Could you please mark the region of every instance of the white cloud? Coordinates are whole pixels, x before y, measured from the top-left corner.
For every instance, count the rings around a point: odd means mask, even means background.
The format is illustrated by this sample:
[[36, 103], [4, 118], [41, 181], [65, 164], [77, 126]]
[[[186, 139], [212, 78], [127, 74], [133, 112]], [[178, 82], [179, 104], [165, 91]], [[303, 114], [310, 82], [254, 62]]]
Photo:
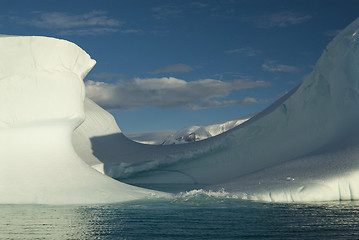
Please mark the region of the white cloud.
[[283, 64], [280, 64], [274, 61], [268, 61], [262, 64], [262, 66], [263, 70], [271, 72], [295, 72], [299, 70], [297, 67]]
[[229, 50], [225, 51], [225, 53], [231, 54], [235, 54], [242, 55], [250, 57], [256, 56], [261, 52], [258, 50], [256, 50], [250, 47], [244, 47], [246, 48], [241, 48]]
[[172, 65], [168, 65], [158, 69], [157, 69], [150, 73], [153, 74], [164, 73], [168, 73], [181, 72], [183, 73], [186, 72], [189, 72], [193, 70], [193, 68], [188, 65], [184, 64], [174, 64]]
[[253, 103], [255, 103], [254, 99], [249, 98], [239, 101], [221, 101], [217, 99], [227, 96], [231, 91], [236, 90], [269, 86], [270, 82], [260, 81], [243, 80], [223, 81], [211, 79], [206, 79], [188, 82], [187, 81], [171, 77], [167, 78], [163, 78], [138, 78], [128, 81], [119, 81], [114, 84], [94, 81], [90, 80], [85, 83], [87, 96], [105, 108], [110, 109], [133, 109], [148, 106], [163, 108], [181, 107], [189, 109], [196, 109], [210, 107], [215, 107]]
[[80, 27], [93, 27], [97, 26], [108, 27], [117, 27], [123, 24], [119, 21], [108, 17], [107, 12], [103, 11], [94, 11], [87, 13], [78, 15], [74, 15], [60, 12], [41, 13], [38, 19], [33, 19], [30, 23], [35, 26], [45, 28], [60, 28], [64, 29]]
[[121, 33], [128, 34], [141, 34], [145, 33], [141, 30], [137, 29], [128, 29], [124, 30], [121, 30]]
[[112, 28], [105, 28], [101, 27], [103, 28], [98, 28], [80, 29], [76, 29], [62, 30], [57, 33], [62, 36], [75, 35], [84, 36], [93, 35], [93, 36], [97, 35], [101, 35], [105, 34], [118, 32], [118, 29]]
[[187, 109], [192, 110], [196, 110], [210, 108], [214, 108], [230, 106], [237, 105], [242, 105], [255, 104], [260, 102], [256, 99], [251, 97], [248, 97], [241, 100], [225, 100], [221, 101], [217, 100], [206, 100], [199, 104], [189, 104], [187, 107]]
[[254, 22], [257, 27], [262, 28], [274, 28], [278, 27], [280, 28], [287, 27], [295, 25], [300, 24], [309, 20], [313, 17], [309, 15], [304, 15], [296, 12], [290, 11], [281, 11], [283, 12], [279, 12], [271, 14], [264, 15], [255, 18], [251, 17], [244, 18], [244, 20]]
[[199, 8], [204, 8], [208, 6], [209, 5], [202, 2], [191, 2], [190, 5], [191, 6]]
[[41, 28], [46, 28], [50, 29], [59, 30], [59, 35], [68, 35], [72, 34], [79, 35], [96, 35], [117, 32], [123, 24], [123, 23], [116, 19], [109, 17], [105, 11], [92, 11], [92, 12], [81, 14], [75, 15], [62, 12], [42, 12], [36, 13], [36, 17], [32, 19], [28, 20], [22, 22], [28, 24]]
[[156, 7], [152, 8], [152, 16], [157, 19], [161, 20], [165, 20], [169, 18], [175, 18], [180, 17], [183, 11], [183, 10], [181, 7], [173, 5], [167, 4], [168, 5], [163, 5]]

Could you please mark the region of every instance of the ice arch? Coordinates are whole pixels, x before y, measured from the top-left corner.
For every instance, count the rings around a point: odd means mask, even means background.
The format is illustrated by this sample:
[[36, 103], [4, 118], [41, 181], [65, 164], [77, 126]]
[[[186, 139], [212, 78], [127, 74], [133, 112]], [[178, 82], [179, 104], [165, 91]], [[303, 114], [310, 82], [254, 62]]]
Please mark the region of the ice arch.
[[[249, 198], [276, 201], [291, 201], [359, 199], [359, 186], [358, 182], [359, 170], [358, 150], [359, 146], [359, 48], [359, 19], [357, 19], [334, 38], [324, 51], [311, 74], [297, 87], [252, 119], [224, 134], [203, 141], [177, 146], [150, 146], [133, 143], [119, 132], [103, 136], [95, 136], [91, 138], [93, 154], [104, 164], [104, 172], [109, 175], [124, 178], [126, 182], [138, 184], [161, 183], [170, 183], [205, 184], [210, 189], [218, 187], [225, 187], [230, 191], [242, 193]], [[102, 152], [105, 142], [118, 143], [112, 151]]]
[[23, 37], [1, 36], [0, 41], [0, 168], [0, 203], [17, 204], [23, 203], [60, 204], [104, 203], [125, 201], [149, 197], [154, 195], [165, 196], [161, 193], [146, 190], [118, 182], [94, 170], [81, 160], [75, 152], [71, 142], [72, 132], [84, 121], [84, 99], [85, 95], [83, 79], [95, 64], [88, 54], [76, 45], [67, 41], [44, 37]]

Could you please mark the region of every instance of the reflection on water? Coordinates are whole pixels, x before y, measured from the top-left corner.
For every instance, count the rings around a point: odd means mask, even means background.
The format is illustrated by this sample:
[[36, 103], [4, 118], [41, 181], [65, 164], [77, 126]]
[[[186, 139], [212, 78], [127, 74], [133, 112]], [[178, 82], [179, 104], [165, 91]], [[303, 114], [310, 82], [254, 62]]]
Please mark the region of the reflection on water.
[[342, 202], [310, 204], [280, 204], [258, 203], [222, 197], [211, 198], [180, 196], [176, 200], [147, 201], [118, 204], [80, 206], [12, 205], [0, 205], [0, 239], [218, 239], [222, 238], [229, 239], [354, 239], [359, 238], [359, 202]]
[[0, 239], [85, 239], [88, 231], [88, 226], [77, 212], [77, 207], [69, 207], [34, 205], [0, 205]]

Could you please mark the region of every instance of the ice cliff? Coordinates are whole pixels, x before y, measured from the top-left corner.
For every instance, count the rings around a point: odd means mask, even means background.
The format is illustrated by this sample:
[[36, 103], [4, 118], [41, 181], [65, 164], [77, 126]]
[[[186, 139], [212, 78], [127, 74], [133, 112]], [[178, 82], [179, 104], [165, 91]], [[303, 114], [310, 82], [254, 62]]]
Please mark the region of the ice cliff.
[[[359, 20], [357, 19], [334, 38], [323, 52], [313, 71], [302, 83], [269, 107], [246, 122], [224, 133], [205, 140], [186, 144], [165, 146], [149, 146], [132, 142], [120, 133], [91, 138], [93, 153], [104, 165], [104, 172], [109, 175], [121, 178], [127, 182], [135, 184], [186, 184], [193, 187], [206, 185], [208, 189], [224, 188], [228, 191], [236, 193], [244, 198], [269, 201], [314, 201], [359, 199], [359, 129], [358, 125], [359, 117]], [[112, 156], [101, 151], [106, 141], [118, 146], [117, 149], [111, 150]]]
[[150, 197], [155, 195], [166, 196], [163, 194], [127, 185], [114, 180], [94, 170], [81, 160], [75, 152], [71, 141], [73, 132], [85, 119], [84, 104], [85, 93], [83, 79], [95, 64], [94, 60], [80, 48], [76, 45], [67, 41], [44, 37], [23, 37], [1, 36], [0, 41], [0, 161], [0, 204], [73, 204], [118, 202]]

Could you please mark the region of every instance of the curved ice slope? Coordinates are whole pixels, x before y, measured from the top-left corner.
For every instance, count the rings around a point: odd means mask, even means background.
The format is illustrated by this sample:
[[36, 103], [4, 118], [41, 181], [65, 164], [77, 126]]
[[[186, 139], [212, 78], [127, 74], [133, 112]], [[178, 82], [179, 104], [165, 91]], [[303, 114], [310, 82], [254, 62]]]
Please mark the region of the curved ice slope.
[[115, 120], [112, 115], [100, 107], [90, 99], [86, 97], [84, 101], [85, 119], [81, 125], [73, 132], [72, 140], [76, 153], [83, 159], [91, 166], [99, 165], [102, 162], [94, 156], [90, 139], [95, 137], [121, 133], [121, 131], [117, 125]]
[[132, 183], [180, 183], [216, 185], [216, 187], [224, 187], [253, 199], [283, 201], [329, 200], [338, 199], [359, 199], [358, 164], [357, 150], [359, 135], [358, 123], [359, 117], [359, 54], [358, 50], [359, 36], [359, 20], [357, 19], [338, 35], [334, 39], [324, 51], [313, 71], [301, 84], [264, 111], [243, 124], [225, 133], [203, 141], [175, 146], [148, 146], [134, 143], [119, 134], [91, 139], [94, 148], [102, 148], [100, 143], [110, 139], [122, 144], [121, 150], [114, 150], [112, 158], [98, 156], [104, 163], [108, 174], [119, 177], [128, 177], [126, 181]]
[[95, 63], [81, 48], [67, 41], [43, 37], [0, 37], [0, 159], [1, 163], [0, 174], [0, 203], [18, 204], [26, 203], [57, 204], [103, 203], [125, 201], [147, 197], [155, 195], [165, 196], [161, 193], [146, 190], [118, 182], [95, 171], [82, 161], [74, 151], [71, 140], [73, 130], [84, 121], [84, 89], [83, 78], [91, 69]]
[[359, 188], [358, 184], [359, 180], [359, 139], [356, 135], [355, 139], [349, 136], [347, 141], [334, 149], [317, 152], [291, 161], [244, 176], [238, 178], [229, 182], [210, 187], [211, 190], [220, 190], [224, 189], [228, 192], [230, 192], [239, 198], [245, 199], [276, 202], [319, 201], [346, 200], [359, 200]]

